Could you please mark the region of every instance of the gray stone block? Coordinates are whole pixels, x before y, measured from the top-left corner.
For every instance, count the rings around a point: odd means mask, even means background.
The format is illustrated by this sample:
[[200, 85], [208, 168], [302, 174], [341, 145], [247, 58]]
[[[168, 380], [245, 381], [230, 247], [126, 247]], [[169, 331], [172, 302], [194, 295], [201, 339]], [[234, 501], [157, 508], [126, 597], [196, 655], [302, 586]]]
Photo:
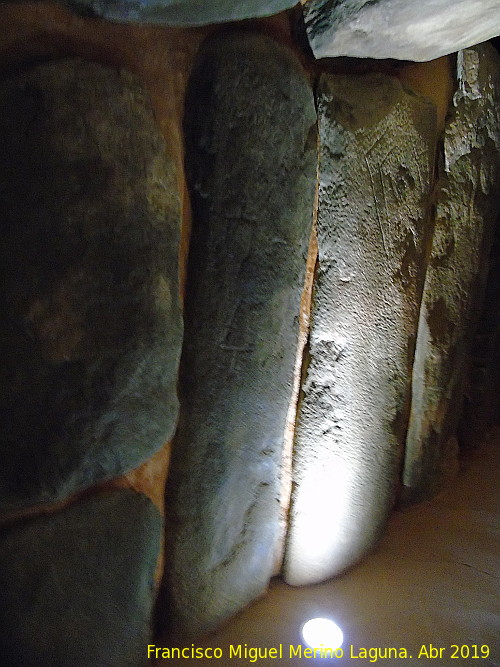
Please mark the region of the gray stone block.
[[425, 249], [431, 233], [427, 209], [434, 163], [436, 112], [432, 102], [405, 91], [396, 79], [382, 75], [346, 76], [323, 74], [318, 88], [318, 107], [320, 144], [318, 234], [319, 258], [313, 292], [309, 352], [298, 413], [295, 445], [293, 489], [284, 578], [293, 585], [312, 584], [333, 576], [354, 564], [373, 547], [383, 528], [397, 489], [408, 416], [411, 372], [419, 307], [425, 270]]
[[269, 16], [290, 8], [297, 4], [297, 0], [229, 0], [59, 0], [71, 8], [86, 15], [98, 16], [111, 21], [120, 22], [144, 23], [177, 26], [193, 26], [241, 20], [251, 18]]
[[116, 490], [98, 495], [51, 515], [36, 518], [0, 531], [0, 652], [3, 664], [13, 667], [34, 667], [40, 665], [63, 667], [138, 667], [146, 662], [154, 597], [153, 579], [161, 541], [162, 519], [158, 511], [146, 497], [129, 490]]
[[435, 494], [458, 468], [456, 433], [464, 389], [467, 353], [483, 299], [489, 252], [499, 205], [500, 169], [500, 58], [492, 45], [486, 44], [459, 52], [457, 66], [457, 88], [444, 133], [444, 158], [439, 180], [434, 234], [420, 317], [413, 375], [412, 408], [406, 447], [403, 502], [414, 502]]
[[415, 2], [407, 0], [312, 0], [304, 5], [305, 22], [311, 47], [317, 58], [345, 56], [371, 58], [392, 58], [404, 60], [427, 61], [485, 41], [500, 34], [500, 0], [422, 0]]
[[173, 161], [168, 156], [144, 91], [132, 75], [78, 60], [42, 64], [0, 84], [0, 216], [2, 228], [0, 243], [1, 306], [4, 317], [0, 326], [0, 510], [6, 512], [37, 503], [56, 501], [76, 491], [136, 467], [153, 454], [174, 432], [178, 409], [176, 386], [182, 331], [178, 292], [178, 256], [180, 209]]
[[272, 572], [280, 525], [280, 468], [287, 413], [292, 394], [300, 305], [313, 212], [317, 159], [315, 102], [307, 79], [293, 52], [265, 36], [242, 31], [212, 38], [202, 48], [191, 79], [186, 109], [186, 159], [193, 204], [193, 228], [186, 301], [186, 332], [181, 375], [181, 419], [175, 442], [167, 498], [167, 568], [171, 619], [176, 631], [194, 634], [210, 630], [265, 591]]

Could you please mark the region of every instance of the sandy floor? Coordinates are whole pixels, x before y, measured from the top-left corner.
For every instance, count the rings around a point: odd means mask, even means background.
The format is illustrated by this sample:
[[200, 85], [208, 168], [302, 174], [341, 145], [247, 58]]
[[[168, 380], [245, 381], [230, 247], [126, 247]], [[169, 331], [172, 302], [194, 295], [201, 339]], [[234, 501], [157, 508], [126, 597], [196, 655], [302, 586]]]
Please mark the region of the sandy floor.
[[[314, 587], [294, 589], [276, 580], [267, 597], [253, 605], [205, 641], [194, 643], [195, 648], [221, 648], [222, 657], [210, 659], [184, 658], [159, 659], [155, 664], [240, 665], [306, 665], [327, 664], [361, 666], [375, 664], [405, 665], [500, 666], [500, 484], [500, 431], [464, 463], [463, 469], [452, 487], [431, 502], [393, 515], [386, 534], [376, 551], [343, 577]], [[295, 648], [301, 642], [300, 629], [305, 621], [318, 615], [333, 618], [344, 631], [344, 657], [336, 659], [309, 658], [305, 655], [290, 657], [290, 644]], [[261, 657], [251, 662], [251, 651], [244, 660], [245, 643], [247, 647], [278, 648], [282, 644], [283, 658]], [[396, 658], [363, 655], [362, 648], [406, 648], [407, 658], [401, 650]], [[230, 644], [241, 647], [242, 657], [230, 657]], [[167, 640], [157, 642], [156, 646], [169, 647]]]

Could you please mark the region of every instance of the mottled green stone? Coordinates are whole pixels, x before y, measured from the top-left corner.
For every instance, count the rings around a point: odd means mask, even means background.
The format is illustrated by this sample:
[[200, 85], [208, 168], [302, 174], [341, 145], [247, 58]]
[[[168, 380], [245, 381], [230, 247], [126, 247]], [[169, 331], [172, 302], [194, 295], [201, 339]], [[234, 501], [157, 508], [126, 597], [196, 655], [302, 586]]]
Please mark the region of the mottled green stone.
[[238, 31], [213, 37], [202, 48], [191, 79], [186, 108], [186, 161], [193, 206], [193, 229], [186, 301], [186, 333], [180, 384], [181, 418], [174, 448], [167, 503], [170, 524], [167, 530], [169, 595], [171, 602], [171, 619], [177, 629], [193, 634], [210, 630], [264, 592], [273, 571], [276, 547], [280, 532], [280, 480], [286, 422], [292, 394], [299, 328], [299, 316], [314, 204], [317, 157], [316, 144], [316, 117], [312, 89], [294, 53], [266, 36]]
[[162, 517], [146, 496], [127, 490], [114, 490], [91, 498], [51, 515], [31, 519], [23, 524], [3, 529], [0, 533], [0, 652], [3, 664], [12, 667], [52, 666], [57, 667], [137, 667], [145, 663], [149, 638], [154, 594], [153, 579], [160, 546]]
[[178, 255], [180, 211], [173, 160], [169, 158], [147, 98], [138, 81], [127, 73], [76, 59], [39, 65], [0, 84], [0, 305], [2, 316], [0, 331], [0, 511], [7, 512], [38, 503], [56, 501], [76, 491], [136, 467], [158, 450], [173, 433], [177, 418], [176, 386], [182, 327], [178, 298]]

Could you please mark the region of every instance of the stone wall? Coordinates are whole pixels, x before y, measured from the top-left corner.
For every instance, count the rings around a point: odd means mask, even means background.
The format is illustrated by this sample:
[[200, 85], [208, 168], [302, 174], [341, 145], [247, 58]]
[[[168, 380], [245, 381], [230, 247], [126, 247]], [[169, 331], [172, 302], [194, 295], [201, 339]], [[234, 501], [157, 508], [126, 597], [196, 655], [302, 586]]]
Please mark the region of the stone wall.
[[[484, 313], [481, 309], [499, 197], [499, 58], [489, 45], [468, 48], [451, 57], [420, 64], [368, 59], [314, 59], [300, 35], [301, 8], [229, 27], [157, 27], [231, 21], [270, 14], [294, 4], [289, 2], [207, 3], [202, 16], [188, 0], [174, 11], [171, 3], [88, 3], [94, 13], [117, 21], [71, 14], [59, 4], [1, 3], [0, 190], [3, 361], [1, 373], [0, 576], [2, 588], [0, 651], [12, 665], [139, 665], [144, 659], [154, 616], [159, 632], [179, 639], [207, 632], [262, 594], [275, 573], [295, 585], [317, 582], [350, 568], [375, 546], [393, 505], [428, 498], [450, 480], [458, 464], [457, 438], [475, 439], [456, 429], [462, 400], [470, 415], [472, 387], [492, 387], [498, 329], [498, 294], [490, 280]], [[329, 3], [309, 2], [303, 7], [309, 34], [311, 14]], [[67, 3], [85, 15], [87, 2]]]

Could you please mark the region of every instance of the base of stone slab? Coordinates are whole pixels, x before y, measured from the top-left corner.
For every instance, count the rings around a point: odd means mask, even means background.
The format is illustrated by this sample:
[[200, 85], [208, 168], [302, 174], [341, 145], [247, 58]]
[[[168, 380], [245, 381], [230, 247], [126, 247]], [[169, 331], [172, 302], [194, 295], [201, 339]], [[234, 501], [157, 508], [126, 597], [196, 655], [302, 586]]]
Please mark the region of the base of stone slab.
[[0, 652], [4, 664], [10, 667], [29, 667], [37, 665], [64, 667], [137, 667], [145, 662], [155, 593], [153, 581], [161, 540], [162, 520], [159, 512], [145, 496], [128, 490], [116, 490], [98, 495], [55, 514], [34, 519], [0, 531]]

